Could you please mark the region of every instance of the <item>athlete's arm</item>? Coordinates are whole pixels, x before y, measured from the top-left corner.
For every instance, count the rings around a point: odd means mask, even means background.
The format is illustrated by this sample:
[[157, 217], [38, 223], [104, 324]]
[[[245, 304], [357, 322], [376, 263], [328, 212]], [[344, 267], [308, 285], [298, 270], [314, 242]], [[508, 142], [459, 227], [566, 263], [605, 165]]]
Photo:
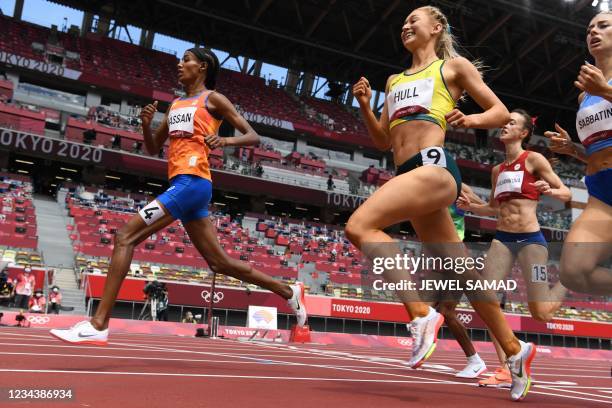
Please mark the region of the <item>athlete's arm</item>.
[[477, 204], [486, 204], [484, 200], [483, 200], [474, 192], [470, 186], [464, 183], [462, 183], [461, 188], [461, 194], [467, 196], [465, 197], [469, 198], [470, 202]]
[[[376, 148], [383, 151], [388, 151], [391, 147], [391, 140], [389, 130], [388, 111], [386, 98], [380, 120], [377, 119], [370, 106], [370, 102], [372, 94], [372, 90], [368, 81], [365, 77], [361, 77], [359, 81], [353, 86], [353, 93], [359, 104], [360, 108], [360, 112], [369, 135], [373, 141]], [[388, 85], [390, 81], [394, 76], [393, 75], [388, 78], [386, 89], [388, 89]]]
[[491, 176], [491, 181], [492, 187], [488, 203], [483, 201], [478, 196], [478, 203], [476, 200], [472, 201], [470, 194], [464, 194], [462, 185], [462, 197], [465, 201], [464, 205], [459, 207], [480, 216], [497, 216], [498, 212], [498, 206], [497, 202], [494, 198], [494, 194], [498, 171], [499, 171], [499, 165], [493, 168]]
[[542, 179], [530, 184], [536, 187], [540, 193], [545, 194], [564, 202], [570, 201], [572, 196], [571, 192], [568, 187], [565, 186], [548, 161], [544, 156], [536, 152], [532, 152], [528, 157], [528, 160], [533, 167], [534, 171], [533, 173]]
[[470, 61], [463, 57], [457, 57], [448, 62], [452, 71], [454, 71], [455, 84], [461, 89], [465, 90], [484, 111], [478, 114], [465, 115], [457, 109], [446, 115], [447, 122], [453, 127], [468, 128], [493, 129], [503, 127], [510, 119], [510, 115], [508, 110], [502, 102], [484, 82], [480, 73]]
[[[240, 136], [219, 138], [215, 135], [207, 137], [207, 142], [211, 148], [230, 146], [252, 146], [260, 144], [260, 137], [250, 125], [243, 116], [239, 114], [234, 106], [227, 97], [217, 92], [212, 92], [208, 99], [208, 109], [211, 113], [221, 117], [226, 120], [236, 129], [243, 134]], [[212, 143], [209, 143], [209, 138], [213, 138]]]
[[142, 124], [143, 133], [145, 148], [149, 155], [157, 155], [164, 144], [168, 137], [168, 123], [167, 125], [168, 110], [166, 113], [160, 125], [156, 130], [154, 135], [151, 129], [151, 122], [155, 113], [157, 110], [158, 101], [154, 101], [154, 103], [146, 106], [141, 110], [140, 117]]

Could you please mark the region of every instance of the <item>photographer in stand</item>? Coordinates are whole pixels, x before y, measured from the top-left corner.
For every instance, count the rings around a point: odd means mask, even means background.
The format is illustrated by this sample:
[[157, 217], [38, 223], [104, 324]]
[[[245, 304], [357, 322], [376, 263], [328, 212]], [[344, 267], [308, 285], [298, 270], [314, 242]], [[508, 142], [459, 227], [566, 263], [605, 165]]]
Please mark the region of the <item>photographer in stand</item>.
[[165, 283], [162, 281], [161, 286], [163, 290], [162, 296], [158, 302], [157, 309], [157, 321], [168, 321], [168, 302], [169, 304], [168, 295], [168, 291]]
[[[167, 321], [168, 293], [165, 283], [159, 282], [155, 280], [147, 283], [143, 289], [146, 299], [145, 304], [138, 318], [140, 320], [152, 320], [154, 321], [163, 319], [163, 320]], [[147, 313], [147, 306], [151, 307], [149, 313]]]

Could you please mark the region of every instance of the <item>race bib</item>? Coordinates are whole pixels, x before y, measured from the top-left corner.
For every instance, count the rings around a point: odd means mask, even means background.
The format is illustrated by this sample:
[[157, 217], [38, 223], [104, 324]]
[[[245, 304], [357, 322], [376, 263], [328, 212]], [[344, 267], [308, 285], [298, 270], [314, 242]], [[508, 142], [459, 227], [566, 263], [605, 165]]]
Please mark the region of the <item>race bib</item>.
[[438, 166], [446, 168], [447, 167], [446, 156], [442, 147], [433, 146], [422, 150], [420, 153], [422, 158], [423, 166], [432, 165]]
[[402, 83], [392, 88], [387, 97], [389, 120], [392, 121], [402, 117], [419, 113], [429, 113], [432, 106], [432, 102], [434, 89], [434, 78], [425, 78], [406, 83]]
[[496, 199], [500, 194], [511, 193], [521, 193], [524, 175], [524, 171], [502, 171], [498, 176], [494, 196]]
[[194, 130], [194, 122], [197, 106], [187, 107], [172, 109], [168, 116], [168, 120], [169, 134], [174, 137], [192, 137]]
[[157, 200], [153, 200], [153, 201], [139, 211], [139, 214], [143, 220], [147, 225], [151, 225], [156, 221], [164, 216], [164, 211], [160, 205]]
[[586, 146], [602, 138], [609, 137], [612, 132], [612, 104], [606, 100], [601, 100], [601, 101], [592, 105], [580, 109], [577, 114], [576, 123], [576, 128], [580, 141]]
[[536, 264], [532, 265], [532, 282], [537, 283], [548, 283], [547, 265], [534, 265]]

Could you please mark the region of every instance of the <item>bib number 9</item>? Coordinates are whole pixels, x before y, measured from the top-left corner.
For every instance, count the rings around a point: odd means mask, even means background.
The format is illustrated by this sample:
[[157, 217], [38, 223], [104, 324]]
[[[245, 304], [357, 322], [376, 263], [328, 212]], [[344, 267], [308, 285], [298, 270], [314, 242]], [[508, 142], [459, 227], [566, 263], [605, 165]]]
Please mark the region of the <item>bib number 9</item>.
[[432, 147], [421, 150], [422, 161], [424, 166], [429, 165], [433, 165], [443, 167], [447, 167], [446, 157], [443, 148], [439, 147]]

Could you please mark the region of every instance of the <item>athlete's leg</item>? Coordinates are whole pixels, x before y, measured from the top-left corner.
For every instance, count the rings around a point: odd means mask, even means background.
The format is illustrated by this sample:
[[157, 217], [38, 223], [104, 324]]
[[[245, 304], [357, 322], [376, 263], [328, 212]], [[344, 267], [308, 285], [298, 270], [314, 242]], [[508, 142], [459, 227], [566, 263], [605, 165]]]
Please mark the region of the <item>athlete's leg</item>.
[[[364, 202], [351, 216], [345, 228], [346, 237], [369, 258], [373, 259], [379, 257], [391, 258], [400, 253], [399, 246], [383, 229], [403, 221], [417, 219], [438, 209], [443, 209], [449, 218], [447, 207], [453, 202], [457, 194], [455, 181], [449, 172], [443, 168], [434, 166], [424, 166], [395, 177], [386, 183]], [[429, 312], [429, 307], [418, 298], [415, 291], [398, 291], [398, 295], [405, 307], [411, 319], [426, 316]], [[393, 281], [410, 278], [408, 273], [404, 274], [399, 271], [387, 271], [384, 276], [389, 281]], [[460, 242], [455, 231], [452, 242]], [[417, 230], [417, 235], [422, 238]]]
[[249, 264], [232, 258], [225, 252], [218, 242], [216, 230], [214, 226], [208, 218], [201, 218], [199, 219], [186, 222], [184, 226], [191, 240], [198, 251], [206, 260], [210, 268], [213, 272], [225, 274], [246, 282], [252, 283], [271, 291], [286, 299], [290, 299], [293, 295], [293, 291], [290, 286], [271, 277], [262, 272], [255, 269]]
[[[439, 256], [449, 256], [453, 258], [457, 258], [469, 256], [465, 247], [460, 242], [448, 211], [444, 208], [435, 213], [413, 220], [412, 224], [419, 237], [426, 243], [451, 243], [456, 242], [457, 244], [446, 244], [443, 248], [448, 253]], [[477, 296], [471, 291], [465, 291], [474, 309], [499, 340], [503, 350], [509, 355], [516, 355], [520, 350], [520, 345], [507, 322], [493, 293], [489, 291], [481, 291]], [[471, 270], [455, 277], [464, 281], [468, 279], [478, 279], [482, 277], [475, 271]]]
[[[514, 256], [509, 248], [497, 239], [494, 239], [488, 252], [487, 253], [487, 258], [485, 262], [485, 268], [483, 274], [483, 279], [496, 281], [503, 279], [511, 272], [514, 262]], [[493, 343], [499, 360], [502, 367], [506, 366], [506, 354], [490, 328], [487, 327], [488, 331]]]
[[537, 244], [530, 244], [522, 248], [518, 253], [517, 257], [527, 289], [527, 293], [529, 309], [533, 318], [537, 320], [546, 322], [551, 320], [554, 314], [561, 306], [568, 290], [559, 282], [553, 288], [549, 288], [548, 280], [544, 281], [539, 281], [538, 275], [534, 276], [534, 268], [537, 268], [539, 273], [540, 268], [547, 268], [548, 256], [548, 251], [547, 247]]
[[[133, 256], [134, 247], [154, 233], [162, 229], [173, 222], [174, 218], [160, 202], [154, 201], [160, 209], [154, 210], [143, 217], [152, 215], [158, 218], [148, 225], [140, 213], [131, 218], [128, 223], [117, 232], [114, 239], [114, 246], [105, 285], [102, 299], [96, 310], [96, 312], [91, 321], [92, 326], [98, 330], [103, 330], [107, 328], [112, 309], [115, 303], [120, 287], [128, 272]], [[158, 212], [163, 210], [163, 214]], [[150, 203], [145, 209], [151, 205]]]
[[470, 357], [476, 354], [476, 351], [470, 339], [466, 329], [458, 319], [456, 313], [457, 302], [447, 301], [439, 302], [437, 310], [444, 316], [445, 323], [465, 353], [466, 357]]
[[586, 207], [571, 228], [566, 238], [561, 257], [560, 272], [561, 283], [566, 287], [574, 291], [596, 295], [609, 295], [612, 291], [612, 269], [597, 265], [609, 258], [612, 250], [612, 207], [594, 197], [590, 196]]

